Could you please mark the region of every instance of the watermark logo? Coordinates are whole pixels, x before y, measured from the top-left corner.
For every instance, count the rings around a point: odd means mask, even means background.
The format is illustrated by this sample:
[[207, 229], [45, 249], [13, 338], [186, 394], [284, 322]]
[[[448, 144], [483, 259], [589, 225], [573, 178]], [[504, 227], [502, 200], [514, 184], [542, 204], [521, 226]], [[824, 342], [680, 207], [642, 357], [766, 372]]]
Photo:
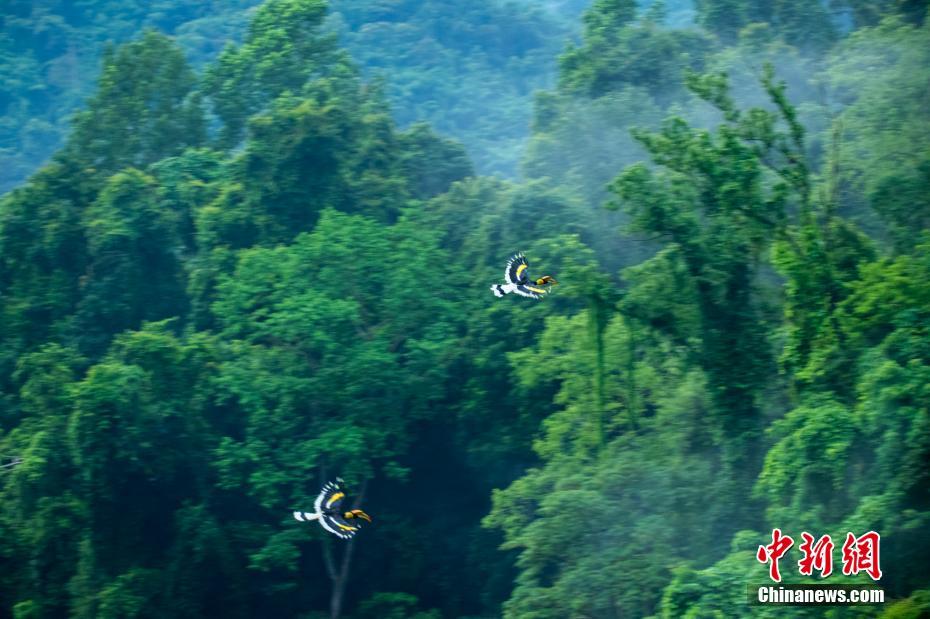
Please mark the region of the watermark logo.
[[869, 575], [872, 580], [876, 581], [880, 579], [882, 575], [879, 558], [880, 535], [874, 531], [869, 532], [857, 538], [851, 532], [847, 533], [847, 537], [842, 549], [843, 561], [843, 567], [842, 571], [844, 575], [854, 575], [862, 571]]
[[769, 585], [747, 585], [748, 604], [755, 606], [784, 605], [788, 606], [851, 605], [876, 605], [885, 603], [884, 590], [874, 584], [834, 584], [830, 585], [820, 584]]
[[[880, 535], [873, 530], [857, 537], [852, 532], [848, 532], [842, 548], [842, 573], [847, 576], [856, 575], [863, 572], [876, 582], [883, 576], [880, 566]], [[800, 575], [812, 576], [815, 570], [820, 573], [820, 578], [827, 578], [833, 571], [833, 551], [835, 546], [830, 536], [824, 535], [818, 539], [808, 532], [801, 532], [802, 543], [798, 545], [803, 557], [797, 562]], [[759, 546], [756, 557], [760, 563], [768, 564], [770, 579], [778, 584], [782, 581], [778, 562], [794, 544], [794, 539], [775, 527], [772, 532], [772, 540], [770, 544]]]
[[802, 532], [803, 541], [799, 548], [803, 554], [802, 559], [798, 561], [799, 571], [802, 575], [811, 576], [814, 570], [819, 571], [821, 578], [825, 578], [832, 573], [833, 565], [832, 554], [834, 545], [829, 535], [824, 535], [814, 544], [814, 536], [807, 532]]
[[781, 577], [779, 569], [779, 561], [784, 555], [794, 544], [794, 540], [789, 536], [783, 535], [780, 529], [774, 528], [772, 535], [772, 543], [766, 546], [759, 546], [757, 553], [757, 558], [760, 563], [769, 563], [770, 578], [775, 582], [781, 582]]

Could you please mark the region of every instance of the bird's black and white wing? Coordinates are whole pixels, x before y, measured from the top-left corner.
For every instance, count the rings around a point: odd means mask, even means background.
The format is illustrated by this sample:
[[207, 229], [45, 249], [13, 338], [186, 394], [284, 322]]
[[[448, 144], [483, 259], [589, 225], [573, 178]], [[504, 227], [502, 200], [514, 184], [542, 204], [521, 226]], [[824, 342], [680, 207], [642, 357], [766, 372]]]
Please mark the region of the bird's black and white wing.
[[522, 296], [537, 299], [541, 299], [543, 295], [547, 293], [546, 290], [537, 286], [528, 283], [526, 284], [520, 284], [516, 285], [514, 292]]
[[345, 519], [336, 513], [330, 514], [324, 512], [320, 519], [321, 525], [328, 531], [343, 539], [351, 539], [358, 531], [359, 527], [350, 523]]
[[338, 509], [345, 495], [341, 488], [340, 483], [342, 480], [337, 478], [335, 482], [330, 481], [325, 484], [318, 495], [314, 503], [314, 510], [318, 513], [328, 509]]
[[505, 281], [509, 284], [519, 285], [528, 283], [530, 281], [527, 274], [528, 263], [523, 253], [518, 253], [510, 258], [505, 269]]
[[334, 482], [326, 482], [314, 502], [314, 512], [303, 512], [297, 511], [293, 512], [294, 518], [300, 521], [305, 521], [320, 520], [322, 525], [323, 520], [322, 513], [328, 509], [338, 510], [345, 496], [340, 486], [341, 478]]

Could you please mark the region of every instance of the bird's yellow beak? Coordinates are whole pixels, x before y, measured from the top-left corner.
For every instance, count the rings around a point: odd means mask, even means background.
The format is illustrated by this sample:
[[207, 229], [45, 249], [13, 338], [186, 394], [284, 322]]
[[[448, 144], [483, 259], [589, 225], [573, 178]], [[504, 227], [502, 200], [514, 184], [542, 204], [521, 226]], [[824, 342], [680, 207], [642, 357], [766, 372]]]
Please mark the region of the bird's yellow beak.
[[371, 517], [363, 511], [359, 509], [355, 509], [345, 513], [345, 519], [360, 518], [365, 520], [371, 523], [372, 521]]
[[537, 285], [553, 285], [558, 283], [553, 277], [549, 276], [544, 276], [537, 280]]

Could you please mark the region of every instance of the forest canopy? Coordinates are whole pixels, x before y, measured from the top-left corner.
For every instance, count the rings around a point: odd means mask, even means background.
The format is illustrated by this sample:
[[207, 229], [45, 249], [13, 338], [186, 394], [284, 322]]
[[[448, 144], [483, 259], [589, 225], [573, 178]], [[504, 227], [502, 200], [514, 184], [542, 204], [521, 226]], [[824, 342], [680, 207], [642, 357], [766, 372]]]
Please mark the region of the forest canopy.
[[[930, 257], [930, 26], [927, 3], [907, 0], [634, 2], [630, 0], [563, 1], [530, 10], [523, 3], [283, 0], [229, 2], [5, 3], [0, 38], [1, 114], [0, 277], [0, 619], [256, 616], [349, 619], [701, 617], [922, 617], [930, 611]], [[856, 607], [750, 607], [745, 592], [768, 574], [755, 555], [777, 526], [793, 536], [880, 532], [885, 605]], [[292, 510], [309, 510], [323, 482], [340, 476], [375, 520], [349, 543], [293, 519]], [[517, 250], [560, 282], [545, 299], [495, 298], [488, 289]], [[801, 576], [792, 553], [781, 562], [786, 583], [818, 582]], [[93, 81], [72, 81], [108, 39]], [[830, 576], [838, 584], [870, 583], [864, 574]]]

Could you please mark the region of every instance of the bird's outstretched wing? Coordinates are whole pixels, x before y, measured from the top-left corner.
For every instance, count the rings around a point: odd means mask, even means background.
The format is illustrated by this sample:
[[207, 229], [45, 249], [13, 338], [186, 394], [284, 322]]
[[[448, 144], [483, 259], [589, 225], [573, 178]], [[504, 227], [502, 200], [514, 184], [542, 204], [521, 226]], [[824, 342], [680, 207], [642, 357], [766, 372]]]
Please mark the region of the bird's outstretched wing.
[[341, 488], [340, 484], [342, 480], [338, 478], [335, 482], [327, 482], [324, 486], [314, 502], [314, 510], [318, 513], [328, 509], [338, 510], [345, 496]]
[[529, 283], [529, 279], [526, 272], [528, 267], [528, 263], [523, 253], [518, 253], [511, 257], [508, 262], [505, 271], [505, 282], [516, 285]]
[[320, 519], [321, 525], [328, 531], [343, 539], [350, 539], [357, 533], [359, 527], [349, 523], [347, 520], [338, 515], [324, 513]]
[[515, 289], [516, 293], [522, 296], [537, 299], [541, 299], [543, 295], [547, 293], [547, 290], [534, 285], [524, 284], [518, 284]]

